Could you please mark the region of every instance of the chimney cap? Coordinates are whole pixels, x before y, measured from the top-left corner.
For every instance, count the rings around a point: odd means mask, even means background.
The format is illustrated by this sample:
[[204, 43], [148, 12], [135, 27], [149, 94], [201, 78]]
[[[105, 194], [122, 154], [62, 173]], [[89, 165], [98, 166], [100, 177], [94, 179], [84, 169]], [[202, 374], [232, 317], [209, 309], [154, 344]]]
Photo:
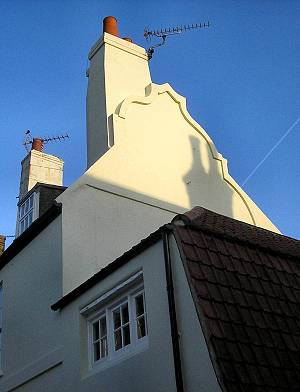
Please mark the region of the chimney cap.
[[103, 33], [108, 33], [117, 37], [119, 36], [117, 21], [117, 19], [113, 16], [108, 16], [103, 19]]
[[123, 40], [133, 43], [133, 40], [129, 37], [123, 37]]
[[33, 138], [32, 145], [32, 150], [36, 150], [42, 152], [43, 150], [44, 140], [40, 138]]

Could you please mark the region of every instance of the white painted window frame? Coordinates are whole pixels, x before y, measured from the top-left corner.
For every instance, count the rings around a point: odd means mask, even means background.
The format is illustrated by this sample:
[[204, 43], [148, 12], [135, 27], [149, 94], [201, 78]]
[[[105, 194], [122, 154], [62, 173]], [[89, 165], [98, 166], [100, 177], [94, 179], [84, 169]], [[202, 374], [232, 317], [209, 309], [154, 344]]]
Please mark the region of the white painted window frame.
[[[21, 235], [38, 217], [38, 213], [39, 213], [38, 209], [39, 203], [39, 194], [35, 192], [34, 192], [29, 196], [27, 197], [19, 207], [18, 210], [18, 215], [17, 228], [16, 232], [17, 236]], [[22, 208], [31, 197], [33, 198], [33, 202], [32, 207], [25, 214], [21, 215]], [[21, 230], [21, 225], [23, 220], [24, 222], [26, 218], [26, 216], [27, 218], [32, 210], [32, 220], [30, 224], [22, 231]]]
[[[87, 327], [88, 361], [88, 366], [89, 370], [100, 369], [110, 366], [148, 348], [148, 331], [147, 316], [145, 296], [142, 271], [139, 272], [124, 281], [102, 295], [97, 299], [83, 308], [80, 312], [86, 319]], [[125, 303], [128, 303], [130, 334], [130, 344], [116, 351], [114, 348], [114, 336], [113, 311]], [[108, 355], [94, 362], [93, 331], [93, 324], [105, 314], [106, 316]], [[138, 338], [137, 331], [137, 325], [135, 307], [135, 298], [143, 292], [146, 329], [146, 334], [143, 338]]]

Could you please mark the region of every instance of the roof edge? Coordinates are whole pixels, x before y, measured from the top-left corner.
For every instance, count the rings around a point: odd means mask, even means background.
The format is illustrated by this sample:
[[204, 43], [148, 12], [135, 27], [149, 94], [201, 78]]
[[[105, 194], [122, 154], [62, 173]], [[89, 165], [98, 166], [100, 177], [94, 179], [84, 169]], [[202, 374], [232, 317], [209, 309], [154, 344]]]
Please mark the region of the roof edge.
[[[210, 342], [209, 337], [209, 332], [207, 327], [204, 321], [204, 314], [202, 309], [198, 306], [197, 301], [197, 294], [192, 284], [189, 272], [187, 266], [187, 259], [184, 251], [182, 246], [182, 242], [180, 236], [176, 228], [172, 231], [177, 245], [184, 272], [187, 280], [187, 282], [194, 305], [200, 327], [201, 328], [211, 362], [217, 381], [221, 389], [225, 391], [225, 387], [224, 386], [219, 368], [216, 365], [216, 355], [214, 350]], [[173, 227], [177, 225], [186, 225], [190, 227], [192, 226], [192, 220], [184, 214], [181, 214], [175, 217], [174, 217], [172, 221]], [[211, 234], [215, 235], [214, 233]]]
[[131, 260], [133, 258], [141, 253], [146, 249], [157, 242], [162, 238], [162, 233], [172, 231], [172, 226], [166, 223], [154, 232], [117, 258], [88, 279], [82, 283], [74, 289], [62, 297], [55, 303], [50, 306], [53, 311], [61, 310], [82, 294], [104, 279], [111, 274]]
[[267, 234], [273, 237], [284, 241], [290, 241], [294, 243], [300, 243], [300, 240], [285, 235], [281, 233], [274, 232], [268, 229], [250, 224], [218, 213], [213, 211], [208, 210], [202, 207], [194, 207], [192, 210], [186, 213], [177, 215], [172, 219], [171, 223], [174, 227], [181, 226], [194, 230], [198, 230], [204, 233], [211, 234], [219, 238], [225, 239], [246, 245], [252, 247], [258, 248], [262, 250], [267, 251], [272, 254], [277, 254], [294, 259], [299, 259], [299, 254], [295, 255], [292, 250], [282, 250], [278, 245], [275, 249], [265, 244], [258, 242], [254, 239], [244, 238], [239, 234], [234, 233], [222, 232], [214, 228], [209, 227], [205, 224], [201, 224], [197, 223], [191, 213], [197, 209], [201, 209], [204, 214], [208, 213], [212, 213], [217, 216], [224, 217], [227, 221], [237, 222], [241, 225], [255, 231], [260, 235]]
[[55, 219], [60, 215], [62, 211], [62, 207], [61, 203], [54, 202], [52, 206], [39, 218], [32, 223], [19, 237], [14, 240], [12, 244], [8, 247], [0, 257], [0, 270], [7, 264], [37, 236]]
[[23, 196], [22, 200], [21, 198], [17, 204], [17, 206], [18, 206], [23, 203], [26, 199], [40, 187], [55, 189], [60, 189], [62, 190], [61, 194], [62, 193], [69, 187], [61, 185], [48, 184], [40, 182], [38, 182]]

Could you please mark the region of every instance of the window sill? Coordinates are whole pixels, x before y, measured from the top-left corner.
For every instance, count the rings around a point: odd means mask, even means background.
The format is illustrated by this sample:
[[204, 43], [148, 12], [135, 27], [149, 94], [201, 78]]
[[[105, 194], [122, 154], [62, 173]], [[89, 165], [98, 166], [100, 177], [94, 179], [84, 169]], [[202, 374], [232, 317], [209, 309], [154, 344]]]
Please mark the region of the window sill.
[[82, 378], [84, 379], [94, 375], [99, 372], [103, 371], [113, 366], [117, 366], [118, 364], [139, 354], [147, 350], [149, 346], [149, 340], [147, 336], [138, 344], [134, 345], [134, 347], [128, 346], [128, 348], [123, 349], [116, 353], [110, 357], [104, 358], [95, 363], [90, 369], [89, 367], [87, 374]]

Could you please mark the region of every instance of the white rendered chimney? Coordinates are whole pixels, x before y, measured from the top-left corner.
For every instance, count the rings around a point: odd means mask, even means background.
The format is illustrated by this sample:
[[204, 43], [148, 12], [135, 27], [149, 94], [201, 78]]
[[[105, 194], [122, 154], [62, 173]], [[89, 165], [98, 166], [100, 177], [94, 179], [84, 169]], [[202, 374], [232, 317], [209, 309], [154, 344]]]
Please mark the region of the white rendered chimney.
[[63, 169], [64, 161], [53, 155], [47, 154], [43, 152], [43, 139], [37, 139], [33, 139], [32, 148], [28, 155], [22, 160], [21, 165], [22, 165], [21, 174], [19, 194], [19, 200], [21, 201], [28, 192], [38, 183], [42, 183], [63, 186]]
[[150, 84], [151, 80], [148, 63], [148, 57], [144, 48], [134, 44], [127, 38], [122, 39], [118, 37], [118, 29], [115, 17], [106, 17], [103, 22], [104, 31], [102, 37], [92, 48], [89, 54], [90, 65], [87, 71], [88, 80], [87, 99], [87, 166], [88, 168], [114, 144], [114, 138], [112, 126], [111, 116], [126, 97], [133, 95], [144, 95], [146, 86]]

